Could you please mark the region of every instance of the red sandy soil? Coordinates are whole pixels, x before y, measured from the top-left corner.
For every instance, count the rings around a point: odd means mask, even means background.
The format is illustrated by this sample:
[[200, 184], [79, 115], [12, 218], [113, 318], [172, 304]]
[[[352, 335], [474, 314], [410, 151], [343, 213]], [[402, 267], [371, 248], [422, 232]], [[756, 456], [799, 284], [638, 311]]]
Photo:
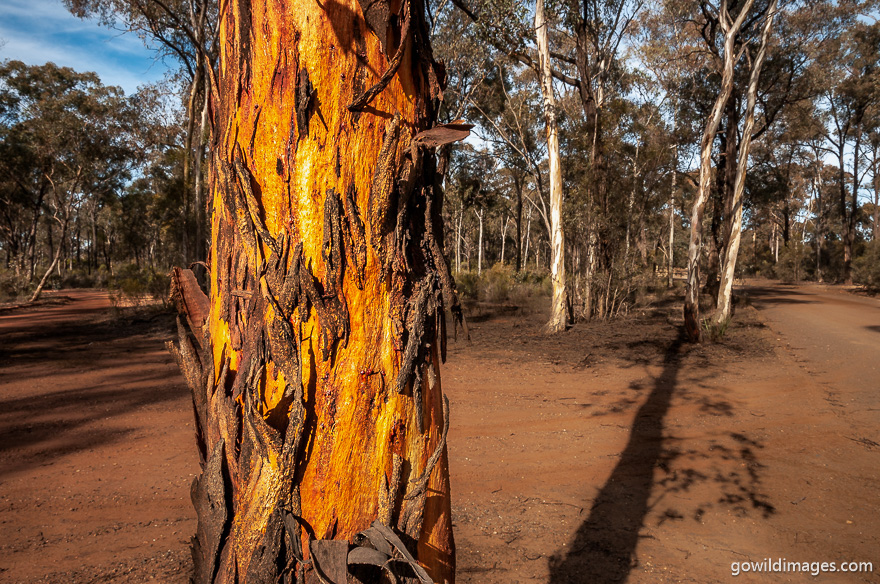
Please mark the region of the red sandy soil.
[[[880, 582], [880, 336], [880, 302], [824, 286], [750, 285], [722, 344], [689, 345], [679, 337], [677, 305], [662, 307], [610, 323], [589, 323], [552, 338], [540, 334], [541, 314], [512, 315], [471, 323], [471, 342], [452, 342], [442, 381], [451, 401], [450, 453], [459, 583], [729, 582], [732, 562], [778, 558], [801, 562], [873, 561], [873, 573], [819, 575], [822, 582]], [[63, 292], [45, 306], [0, 312], [0, 583], [186, 582], [189, 575], [188, 539], [196, 527], [188, 487], [198, 469], [188, 392], [162, 342], [171, 335], [167, 319], [132, 321], [111, 318], [105, 294], [91, 292]], [[739, 575], [742, 582], [808, 582], [814, 578], [805, 573]]]

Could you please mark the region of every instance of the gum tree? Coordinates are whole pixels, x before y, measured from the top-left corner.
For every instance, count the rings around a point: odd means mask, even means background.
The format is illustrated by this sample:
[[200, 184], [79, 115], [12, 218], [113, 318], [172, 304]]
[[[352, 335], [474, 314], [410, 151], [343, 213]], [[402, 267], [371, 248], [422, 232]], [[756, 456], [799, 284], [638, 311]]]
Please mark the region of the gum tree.
[[172, 346], [193, 392], [203, 471], [191, 490], [200, 522], [193, 546], [197, 582], [294, 582], [399, 581], [453, 582], [455, 561], [445, 440], [449, 413], [441, 392], [439, 366], [445, 351], [445, 307], [460, 316], [453, 283], [444, 257], [440, 215], [442, 200], [435, 147], [467, 136], [467, 125], [434, 126], [445, 73], [432, 56], [422, 1], [349, 0], [286, 4], [258, 0], [221, 3], [218, 78], [210, 90], [214, 132], [211, 159], [213, 214], [211, 221], [210, 294], [204, 296], [190, 271], [176, 270], [173, 289], [187, 325], [181, 324], [178, 345]]

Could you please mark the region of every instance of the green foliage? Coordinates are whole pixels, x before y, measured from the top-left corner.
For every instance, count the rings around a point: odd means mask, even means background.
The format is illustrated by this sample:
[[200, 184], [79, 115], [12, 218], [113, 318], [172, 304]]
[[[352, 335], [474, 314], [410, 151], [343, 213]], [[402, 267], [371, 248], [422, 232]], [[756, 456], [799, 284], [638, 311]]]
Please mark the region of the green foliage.
[[119, 88], [103, 86], [95, 73], [81, 73], [49, 63], [35, 67], [17, 61], [2, 61], [0, 69], [0, 247], [6, 254], [9, 271], [4, 277], [21, 279], [7, 290], [33, 288], [51, 262], [60, 242], [63, 253], [57, 271], [47, 278], [47, 287], [105, 286], [116, 262], [164, 267], [180, 262], [181, 233], [190, 239], [189, 249], [194, 249], [192, 230], [186, 230], [182, 175], [183, 149], [176, 145], [181, 131], [179, 120], [165, 121], [173, 112], [154, 89], [148, 87], [127, 98]]
[[108, 287], [110, 291], [111, 303], [117, 308], [125, 306], [142, 306], [151, 302], [161, 301], [163, 305], [167, 298], [170, 284], [169, 274], [158, 272], [150, 268], [141, 268], [134, 264], [128, 264], [120, 269], [109, 280]]
[[10, 302], [22, 299], [27, 290], [22, 284], [21, 278], [16, 277], [14, 273], [8, 270], [0, 270], [0, 302]]
[[706, 336], [707, 336], [712, 343], [720, 343], [729, 327], [731, 321], [731, 317], [729, 317], [720, 322], [715, 322], [713, 318], [707, 318], [702, 320], [702, 327]]
[[853, 262], [854, 274], [854, 282], [855, 282], [875, 291], [880, 290], [880, 241], [875, 240], [866, 243], [862, 254], [855, 258]]
[[485, 270], [481, 276], [474, 272], [462, 272], [454, 276], [459, 294], [465, 301], [498, 304], [512, 304], [522, 308], [531, 307], [536, 301], [551, 296], [552, 286], [549, 276], [545, 273], [525, 270], [516, 273], [512, 266], [496, 263], [492, 268]]
[[804, 280], [813, 273], [814, 261], [814, 257], [811, 249], [807, 246], [800, 242], [790, 241], [787, 246], [782, 246], [779, 251], [779, 260], [775, 265], [774, 271], [777, 278], [786, 282], [799, 282]]

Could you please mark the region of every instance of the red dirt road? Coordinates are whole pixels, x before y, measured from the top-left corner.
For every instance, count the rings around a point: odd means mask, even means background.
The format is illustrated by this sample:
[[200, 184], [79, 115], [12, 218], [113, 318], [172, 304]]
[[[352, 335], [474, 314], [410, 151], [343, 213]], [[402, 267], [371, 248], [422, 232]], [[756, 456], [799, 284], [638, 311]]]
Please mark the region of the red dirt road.
[[0, 583], [188, 582], [189, 565], [188, 541], [195, 528], [194, 512], [188, 499], [189, 485], [198, 468], [188, 394], [170, 355], [162, 347], [163, 332], [152, 332], [142, 325], [115, 326], [108, 318], [110, 306], [105, 293], [72, 291], [60, 294], [71, 301], [0, 316]]
[[[540, 335], [540, 315], [506, 317], [471, 324], [472, 343], [452, 342], [442, 381], [451, 401], [450, 455], [460, 583], [729, 582], [732, 563], [770, 557], [802, 562], [870, 561], [873, 573], [822, 573], [816, 582], [879, 582], [880, 574], [880, 445], [877, 378], [880, 302], [823, 288], [770, 285], [748, 290], [751, 305], [740, 309], [723, 345], [689, 346], [678, 337], [676, 306], [617, 322], [582, 325], [554, 338]], [[189, 568], [187, 540], [196, 527], [187, 492], [197, 465], [188, 394], [162, 344], [168, 329], [145, 322], [119, 328], [107, 319], [107, 300], [95, 293], [67, 294], [72, 302], [0, 315], [0, 582], [186, 582]], [[742, 582], [806, 582], [814, 579], [804, 573], [738, 575]]]

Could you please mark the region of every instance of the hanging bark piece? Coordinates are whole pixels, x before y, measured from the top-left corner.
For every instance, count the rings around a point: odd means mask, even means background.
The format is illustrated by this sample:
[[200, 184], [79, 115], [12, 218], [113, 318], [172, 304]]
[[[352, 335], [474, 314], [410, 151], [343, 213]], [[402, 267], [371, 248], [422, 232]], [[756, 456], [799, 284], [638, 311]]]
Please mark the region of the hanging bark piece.
[[[385, 71], [376, 84], [371, 87], [361, 95], [354, 100], [348, 107], [349, 112], [363, 112], [373, 99], [385, 90], [398, 70], [403, 60], [403, 57], [406, 51], [410, 29], [411, 19], [411, 11], [410, 0], [404, 0], [403, 7], [403, 23], [400, 38], [400, 43], [397, 51]], [[383, 46], [383, 52], [388, 53]]]
[[357, 0], [360, 6], [365, 20], [371, 31], [375, 34], [381, 45], [383, 53], [387, 55], [387, 44], [388, 30], [390, 26], [391, 13], [389, 0]]
[[397, 162], [398, 142], [400, 138], [400, 116], [395, 116], [386, 126], [382, 145], [375, 168], [369, 196], [369, 219], [371, 230], [371, 243], [384, 268], [386, 264], [384, 236], [392, 229], [389, 219], [392, 215], [393, 207], [391, 198], [395, 184], [395, 180], [397, 172]]
[[413, 142], [421, 146], [428, 148], [435, 148], [447, 144], [463, 140], [469, 136], [471, 129], [475, 126], [459, 121], [446, 124], [438, 125], [431, 129], [419, 133], [413, 138]]
[[314, 563], [314, 567], [323, 580], [330, 584], [348, 584], [348, 563], [347, 559], [349, 547], [348, 541], [344, 541], [323, 539], [324, 540], [310, 540], [309, 545], [310, 553]]
[[434, 275], [429, 275], [419, 284], [417, 295], [410, 301], [407, 311], [407, 343], [397, 381], [396, 388], [398, 393], [403, 393], [411, 380], [418, 350], [421, 346], [422, 338], [425, 332], [425, 325], [428, 299], [434, 284]]
[[309, 123], [311, 115], [314, 96], [314, 89], [310, 80], [307, 68], [301, 68], [296, 77], [295, 94], [296, 101], [295, 108], [298, 134], [297, 137], [297, 144], [309, 134]]
[[345, 217], [343, 224], [343, 230], [345, 237], [346, 249], [349, 254], [348, 258], [355, 269], [356, 283], [359, 290], [363, 290], [365, 272], [367, 260], [367, 250], [365, 228], [356, 203], [356, 189], [352, 183], [348, 188], [344, 203]]

